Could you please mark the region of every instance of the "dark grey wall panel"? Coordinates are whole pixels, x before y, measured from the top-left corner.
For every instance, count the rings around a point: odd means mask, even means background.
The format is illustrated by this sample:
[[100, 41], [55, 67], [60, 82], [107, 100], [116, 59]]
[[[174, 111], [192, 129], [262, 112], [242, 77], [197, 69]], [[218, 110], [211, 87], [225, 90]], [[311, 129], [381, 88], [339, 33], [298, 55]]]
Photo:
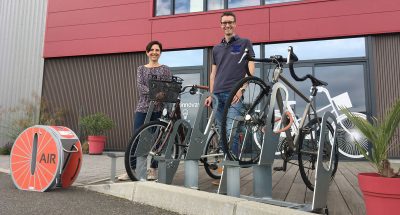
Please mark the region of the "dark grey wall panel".
[[[390, 108], [400, 97], [400, 34], [387, 34], [389, 35], [372, 36], [372, 48], [374, 65], [373, 65], [375, 89], [375, 104], [378, 118], [384, 116]], [[392, 141], [393, 145], [390, 151], [390, 156], [400, 157], [400, 128], [396, 133], [394, 140]]]
[[116, 126], [113, 130], [107, 133], [108, 139], [107, 138], [106, 150], [124, 150], [131, 135], [132, 135], [134, 110], [135, 110], [137, 98], [136, 85], [136, 70], [138, 66], [144, 64], [147, 60], [145, 53], [126, 53], [124, 54], [102, 55], [77, 57], [55, 58], [45, 59], [42, 97], [48, 100], [52, 108], [62, 108], [66, 109], [66, 121], [65, 126], [69, 127], [79, 135], [81, 134], [78, 124], [79, 117], [98, 112], [103, 112], [109, 115], [113, 120]]

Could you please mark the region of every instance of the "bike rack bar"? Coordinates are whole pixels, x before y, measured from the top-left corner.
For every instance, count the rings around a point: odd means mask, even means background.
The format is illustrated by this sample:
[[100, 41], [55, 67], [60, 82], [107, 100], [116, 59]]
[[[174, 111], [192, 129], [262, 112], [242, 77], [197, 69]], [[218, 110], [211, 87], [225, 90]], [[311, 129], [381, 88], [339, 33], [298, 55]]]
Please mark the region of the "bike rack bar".
[[331, 142], [330, 144], [332, 148], [330, 157], [329, 168], [327, 169], [324, 165], [322, 161], [323, 157], [322, 157], [325, 146], [325, 141], [327, 140], [326, 136], [330, 132], [326, 132], [327, 128], [326, 124], [327, 124], [329, 119], [333, 127], [337, 128], [337, 122], [335, 116], [330, 112], [325, 112], [322, 119], [320, 136], [319, 143], [319, 148], [317, 160], [316, 176], [315, 181], [315, 186], [313, 196], [312, 206], [311, 208], [313, 212], [324, 212], [327, 208], [327, 195], [329, 188], [329, 184], [331, 180], [332, 170], [333, 172], [334, 155], [337, 142], [336, 137], [337, 133], [335, 129], [333, 138], [334, 138], [333, 145]]
[[208, 109], [203, 105], [206, 99], [211, 95], [214, 99], [215, 104], [213, 105], [218, 107], [218, 99], [214, 95], [209, 93], [210, 92], [205, 92], [201, 97], [199, 109], [197, 114], [196, 119], [191, 135], [190, 142], [189, 142], [185, 158], [184, 167], [184, 186], [189, 188], [198, 189], [198, 168], [199, 160], [204, 152], [204, 147], [205, 149], [207, 137], [210, 131], [211, 123], [214, 119], [215, 115], [214, 111], [212, 111], [209, 118], [209, 122], [204, 132], [201, 129], [201, 118], [203, 117], [204, 113]]
[[180, 147], [178, 159], [173, 158], [175, 155], [172, 149], [175, 144], [175, 140], [178, 134], [178, 128], [186, 128], [186, 134], [184, 141], [180, 144], [185, 145], [189, 142], [191, 131], [192, 129], [190, 125], [186, 120], [180, 119], [174, 123], [173, 129], [168, 140], [166, 148], [160, 156], [155, 156], [154, 159], [159, 161], [158, 164], [158, 182], [167, 184], [171, 184], [174, 176], [178, 168], [182, 153], [183, 147]]
[[[149, 144], [145, 144], [152, 141], [153, 135], [149, 132], [144, 132], [140, 137], [138, 141], [136, 150], [134, 155], [136, 158], [136, 167], [135, 171], [137, 176], [140, 181], [146, 181], [147, 179], [147, 162], [148, 158], [147, 157], [152, 146]], [[151, 100], [146, 117], [144, 123], [145, 124], [149, 122], [150, 122], [153, 111], [155, 106], [155, 102]]]
[[[325, 136], [326, 124], [329, 118], [336, 126], [336, 119], [332, 113], [326, 112], [323, 117], [321, 134], [320, 136], [318, 156], [314, 191], [312, 204], [301, 204], [282, 201], [272, 199], [272, 167], [275, 156], [275, 152], [279, 139], [280, 134], [273, 133], [272, 115], [277, 104], [279, 109], [283, 114], [283, 101], [281, 91], [286, 92], [286, 103], [288, 100], [288, 95], [286, 87], [279, 82], [274, 84], [271, 95], [266, 124], [262, 148], [259, 163], [252, 165], [253, 169], [253, 196], [248, 196], [240, 195], [240, 168], [249, 166], [239, 165], [238, 161], [223, 161], [224, 166], [218, 190], [218, 194], [226, 194], [230, 196], [240, 197], [246, 199], [274, 205], [296, 209], [304, 211], [323, 213], [327, 212], [326, 204], [327, 194], [329, 188], [329, 184], [333, 168], [333, 162], [334, 150], [331, 151], [331, 160], [329, 170], [326, 170], [322, 162], [322, 156], [324, 148]], [[231, 140], [239, 121], [244, 120], [242, 116], [238, 116], [233, 123], [232, 129], [229, 140]], [[336, 141], [336, 130], [334, 134], [335, 141], [333, 147], [335, 147]], [[287, 135], [290, 136], [289, 130]]]

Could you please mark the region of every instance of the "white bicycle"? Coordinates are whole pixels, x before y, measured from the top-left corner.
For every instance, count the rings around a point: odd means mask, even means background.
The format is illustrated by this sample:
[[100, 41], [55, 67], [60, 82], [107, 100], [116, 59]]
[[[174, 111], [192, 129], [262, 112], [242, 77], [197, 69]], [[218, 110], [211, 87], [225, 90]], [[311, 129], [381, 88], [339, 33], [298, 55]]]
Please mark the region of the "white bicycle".
[[[330, 108], [332, 113], [336, 116], [338, 125], [337, 134], [337, 140], [339, 151], [344, 156], [351, 158], [361, 158], [364, 156], [362, 154], [355, 144], [355, 139], [362, 147], [368, 151], [368, 141], [366, 137], [364, 137], [351, 121], [344, 114], [340, 113], [340, 108], [351, 108], [352, 104], [349, 96], [347, 92], [341, 94], [332, 98], [329, 93], [328, 89], [318, 86], [318, 92], [324, 93], [329, 101], [329, 104], [317, 110], [317, 113], [324, 111]], [[295, 105], [297, 103], [294, 101], [286, 101], [286, 109], [293, 118], [293, 123], [290, 128], [292, 135], [296, 133], [298, 129], [300, 119], [297, 118], [291, 106]], [[286, 132], [281, 132], [280, 140], [278, 146], [277, 150], [275, 154], [280, 155], [283, 149], [284, 143], [286, 136]], [[279, 112], [276, 112], [276, 121], [275, 128], [280, 128], [280, 116]], [[362, 118], [366, 119], [366, 115], [361, 113], [353, 112], [351, 113]]]

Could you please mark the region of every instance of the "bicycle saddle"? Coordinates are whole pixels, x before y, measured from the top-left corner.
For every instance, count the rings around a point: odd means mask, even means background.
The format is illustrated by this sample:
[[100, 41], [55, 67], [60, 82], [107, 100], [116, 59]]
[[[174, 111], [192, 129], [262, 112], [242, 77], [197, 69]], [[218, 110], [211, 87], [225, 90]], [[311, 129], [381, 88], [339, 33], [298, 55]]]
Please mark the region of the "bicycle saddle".
[[313, 86], [327, 86], [328, 84], [329, 83], [320, 80], [309, 74], [307, 76], [311, 81]]

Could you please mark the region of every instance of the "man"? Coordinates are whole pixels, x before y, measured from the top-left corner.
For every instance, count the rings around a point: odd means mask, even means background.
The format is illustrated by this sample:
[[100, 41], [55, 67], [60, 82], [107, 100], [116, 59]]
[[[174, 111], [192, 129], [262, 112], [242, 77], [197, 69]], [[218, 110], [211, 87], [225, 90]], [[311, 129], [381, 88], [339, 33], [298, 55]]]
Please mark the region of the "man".
[[[243, 60], [239, 65], [238, 63], [246, 48], [249, 50], [249, 55], [254, 57], [254, 51], [251, 43], [248, 39], [242, 38], [235, 34], [236, 24], [236, 16], [231, 12], [224, 12], [221, 16], [221, 28], [224, 33], [224, 37], [220, 43], [213, 47], [212, 56], [212, 68], [210, 76], [210, 92], [214, 94], [218, 99], [219, 104], [218, 107], [214, 107], [216, 114], [216, 119], [217, 127], [221, 129], [222, 118], [224, 107], [231, 90], [233, 89], [238, 82], [246, 76], [246, 71], [249, 71], [253, 76], [255, 69], [254, 62]], [[229, 135], [232, 123], [232, 119], [239, 114], [242, 104], [239, 100], [242, 96], [242, 91], [238, 91], [233, 102], [233, 107], [229, 110], [227, 124], [227, 134]], [[232, 149], [237, 149], [238, 141], [238, 136], [233, 141]], [[210, 96], [205, 102], [205, 106], [210, 106], [212, 102], [212, 98]], [[237, 154], [237, 150], [233, 153]]]

